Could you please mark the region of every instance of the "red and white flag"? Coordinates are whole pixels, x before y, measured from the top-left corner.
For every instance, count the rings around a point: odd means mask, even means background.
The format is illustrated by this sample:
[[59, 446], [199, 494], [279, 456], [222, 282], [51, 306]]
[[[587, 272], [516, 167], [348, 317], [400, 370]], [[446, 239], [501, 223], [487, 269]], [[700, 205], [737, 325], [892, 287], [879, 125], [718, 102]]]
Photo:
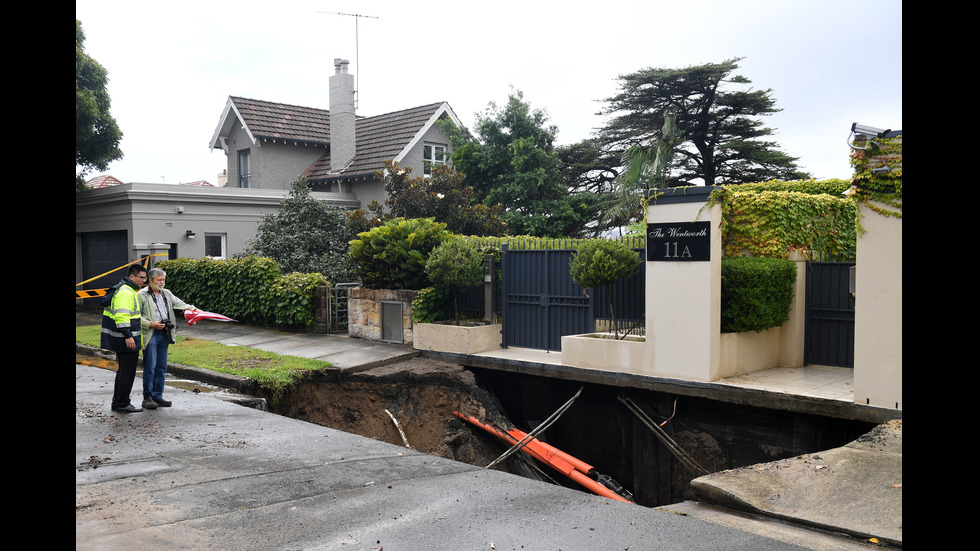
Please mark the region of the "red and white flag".
[[201, 310], [189, 311], [191, 310], [184, 310], [184, 316], [189, 326], [193, 326], [197, 321], [206, 319], [220, 321], [237, 321], [220, 314], [208, 312]]

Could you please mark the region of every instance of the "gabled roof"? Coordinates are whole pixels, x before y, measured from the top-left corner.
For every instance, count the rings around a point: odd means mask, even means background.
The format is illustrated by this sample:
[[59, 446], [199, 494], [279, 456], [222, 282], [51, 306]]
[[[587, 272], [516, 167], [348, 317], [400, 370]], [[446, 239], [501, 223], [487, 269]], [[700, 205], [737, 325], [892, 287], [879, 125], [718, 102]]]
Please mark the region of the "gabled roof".
[[108, 187], [122, 184], [123, 182], [110, 175], [101, 175], [103, 176], [98, 176], [91, 179], [86, 182], [87, 187], [91, 189]]
[[[310, 182], [373, 175], [375, 171], [383, 169], [385, 160], [401, 161], [439, 118], [448, 117], [457, 125], [462, 125], [447, 102], [441, 102], [370, 117], [358, 117], [356, 121], [356, 155], [351, 164], [341, 172], [330, 172], [330, 148], [302, 174]], [[224, 141], [236, 124], [240, 124], [254, 144], [260, 139], [330, 146], [330, 118], [328, 110], [312, 108], [230, 96], [210, 144], [211, 149], [226, 149]]]
[[340, 173], [331, 172], [329, 150], [302, 175], [309, 182], [314, 182], [339, 178], [349, 178], [367, 176], [373, 176], [376, 171], [383, 169], [385, 160], [400, 162], [412, 147], [421, 140], [427, 130], [441, 117], [448, 116], [456, 125], [461, 124], [447, 103], [441, 102], [372, 117], [358, 118], [356, 124], [357, 143], [355, 157], [350, 165]]
[[227, 137], [235, 124], [241, 124], [254, 144], [259, 139], [294, 141], [299, 143], [329, 145], [330, 129], [329, 111], [325, 110], [231, 96], [228, 100], [210, 144], [211, 149], [225, 148], [222, 139]]

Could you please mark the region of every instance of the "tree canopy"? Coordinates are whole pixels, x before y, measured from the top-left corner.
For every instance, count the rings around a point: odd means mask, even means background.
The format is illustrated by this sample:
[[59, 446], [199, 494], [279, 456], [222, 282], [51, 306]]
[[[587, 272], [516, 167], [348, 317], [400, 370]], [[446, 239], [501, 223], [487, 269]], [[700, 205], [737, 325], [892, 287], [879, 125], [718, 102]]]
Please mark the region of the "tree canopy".
[[271, 258], [281, 266], [284, 272], [321, 273], [332, 283], [354, 281], [356, 276], [346, 254], [353, 235], [348, 228], [345, 211], [313, 197], [305, 180], [299, 179], [293, 182], [291, 192], [282, 202], [278, 212], [266, 215], [258, 228], [255, 238], [249, 242], [244, 254]]
[[469, 184], [473, 187], [476, 199], [488, 206], [502, 204], [504, 220], [510, 233], [517, 235], [556, 236], [577, 235], [594, 215], [594, 197], [587, 193], [570, 194], [555, 145], [557, 127], [548, 123], [548, 116], [544, 111], [532, 108], [519, 90], [511, 93], [505, 106], [500, 107], [492, 101], [486, 111], [477, 115], [476, 136], [447, 122], [443, 127], [450, 136], [453, 146], [452, 160], [457, 170], [466, 174]]
[[397, 162], [387, 160], [384, 169], [376, 173], [383, 183], [387, 196], [383, 206], [373, 202], [367, 210], [373, 212], [374, 218], [369, 220], [367, 211], [360, 209], [350, 212], [351, 225], [360, 233], [394, 218], [433, 218], [438, 222], [446, 224], [447, 231], [462, 235], [497, 236], [506, 234], [506, 227], [500, 215], [500, 205], [489, 207], [475, 200], [473, 188], [466, 183], [466, 175], [458, 171], [450, 164], [433, 165], [430, 177], [411, 177], [411, 167], [400, 167]]
[[80, 20], [76, 20], [76, 190], [84, 189], [85, 176], [93, 169], [106, 170], [110, 162], [123, 157], [119, 144], [123, 136], [114, 118], [109, 114], [110, 106], [110, 99], [106, 88], [108, 81], [107, 71], [96, 61], [85, 53], [83, 44], [85, 39]]
[[677, 127], [684, 137], [684, 141], [678, 145], [670, 182], [672, 186], [704, 184], [709, 185], [735, 184], [780, 179], [802, 179], [810, 176], [797, 167], [796, 159], [778, 150], [776, 143], [763, 139], [775, 133], [758, 119], [778, 112], [771, 89], [762, 90], [744, 89], [752, 82], [744, 76], [733, 74], [742, 58], [735, 58], [719, 63], [712, 63], [680, 69], [649, 68], [619, 77], [620, 92], [607, 99], [608, 105], [600, 114], [612, 116], [598, 134], [602, 146], [621, 151], [634, 147], [643, 147], [660, 138], [666, 113], [675, 113]]

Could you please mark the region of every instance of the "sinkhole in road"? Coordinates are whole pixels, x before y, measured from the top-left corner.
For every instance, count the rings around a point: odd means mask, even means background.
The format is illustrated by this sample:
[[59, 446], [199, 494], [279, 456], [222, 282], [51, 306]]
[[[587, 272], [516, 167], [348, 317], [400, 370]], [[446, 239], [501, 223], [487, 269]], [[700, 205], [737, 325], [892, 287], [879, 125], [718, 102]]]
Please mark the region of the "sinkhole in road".
[[[699, 397], [630, 389], [479, 368], [471, 368], [424, 356], [355, 373], [327, 370], [295, 387], [269, 405], [272, 412], [484, 468], [512, 446], [453, 415], [454, 410], [500, 429], [517, 428], [527, 433], [562, 407], [579, 390], [581, 396], [538, 438], [578, 458], [624, 486], [641, 506], [660, 506], [695, 499], [689, 482], [702, 474], [782, 459], [841, 446], [871, 430], [875, 424], [715, 401]], [[581, 490], [581, 486], [521, 452], [496, 465], [492, 468]], [[626, 393], [670, 434], [668, 446], [619, 400]], [[682, 460], [675, 448], [680, 448], [690, 460]]]

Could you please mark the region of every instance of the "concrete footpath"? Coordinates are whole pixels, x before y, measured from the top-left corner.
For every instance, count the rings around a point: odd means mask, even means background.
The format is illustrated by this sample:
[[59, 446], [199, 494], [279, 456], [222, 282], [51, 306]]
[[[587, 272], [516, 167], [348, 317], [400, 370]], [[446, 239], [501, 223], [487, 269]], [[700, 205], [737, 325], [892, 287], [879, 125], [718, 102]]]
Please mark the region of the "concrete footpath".
[[[409, 449], [245, 407], [211, 392], [197, 392], [193, 385], [179, 385], [167, 390], [174, 407], [124, 415], [109, 411], [114, 371], [76, 360], [76, 549], [417, 550], [473, 550], [820, 549], [865, 549], [873, 536], [880, 544], [901, 546], [901, 422], [893, 423], [844, 448], [710, 475], [696, 480], [695, 486], [706, 499], [659, 508], [643, 507], [424, 454]], [[193, 328], [182, 327], [181, 334], [297, 355], [333, 355], [335, 364], [351, 369], [415, 353], [406, 347], [317, 335], [297, 335], [216, 322], [202, 322]]]

